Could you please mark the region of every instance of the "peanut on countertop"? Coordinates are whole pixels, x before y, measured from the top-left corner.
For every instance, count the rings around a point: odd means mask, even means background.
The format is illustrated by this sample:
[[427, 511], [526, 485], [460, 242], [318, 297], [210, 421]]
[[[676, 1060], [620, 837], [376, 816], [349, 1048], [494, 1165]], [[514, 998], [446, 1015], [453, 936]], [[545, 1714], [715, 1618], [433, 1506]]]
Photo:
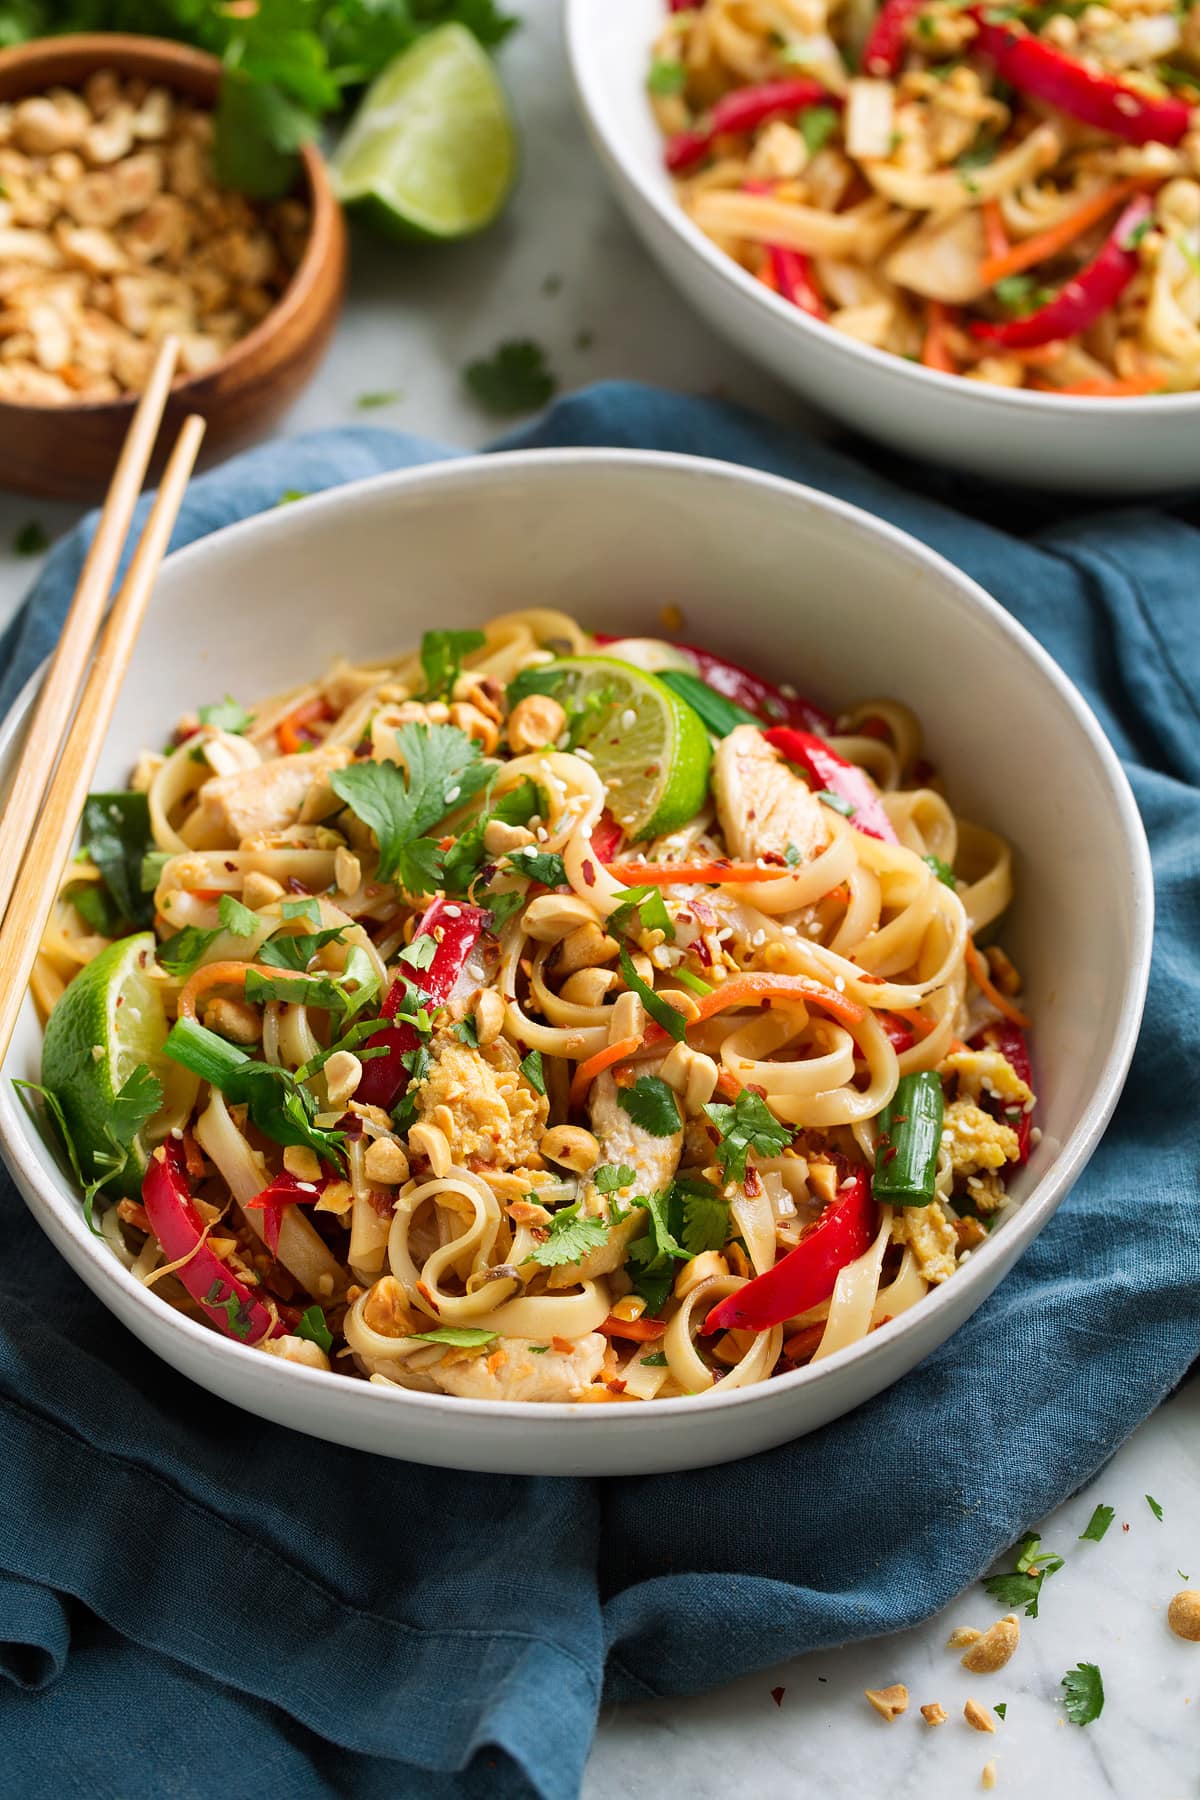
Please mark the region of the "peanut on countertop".
[[181, 338], [181, 367], [191, 375], [207, 369], [271, 310], [291, 277], [309, 229], [308, 207], [292, 198], [262, 208], [216, 184], [211, 163], [212, 112], [164, 88], [105, 70], [94, 73], [78, 93], [62, 87], [0, 105], [0, 400], [47, 405], [114, 400], [145, 385], [158, 341], [172, 331]]

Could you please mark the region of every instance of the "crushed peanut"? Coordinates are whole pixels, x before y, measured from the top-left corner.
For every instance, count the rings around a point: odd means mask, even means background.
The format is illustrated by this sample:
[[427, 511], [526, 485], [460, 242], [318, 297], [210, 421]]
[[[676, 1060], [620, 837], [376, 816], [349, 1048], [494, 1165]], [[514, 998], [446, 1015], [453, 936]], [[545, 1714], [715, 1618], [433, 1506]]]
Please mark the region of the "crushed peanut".
[[940, 1703], [935, 1702], [922, 1705], [920, 1711], [927, 1724], [931, 1726], [940, 1726], [947, 1722], [948, 1716], [945, 1709]]
[[1174, 1595], [1169, 1604], [1167, 1617], [1170, 1629], [1177, 1636], [1188, 1641], [1200, 1641], [1200, 1590], [1183, 1590]]
[[997, 1766], [995, 1761], [991, 1760], [984, 1767], [981, 1774], [981, 1784], [984, 1789], [989, 1791], [995, 1788], [997, 1779]]
[[994, 1624], [967, 1648], [961, 1659], [962, 1665], [973, 1673], [992, 1673], [1005, 1666], [1017, 1649], [1020, 1636], [1019, 1622], [1015, 1614], [1009, 1614]]
[[874, 1690], [864, 1690], [866, 1698], [881, 1717], [890, 1722], [907, 1710], [909, 1697], [907, 1688], [901, 1684], [894, 1684], [884, 1689]]
[[60, 87], [0, 108], [0, 400], [46, 405], [113, 401], [145, 385], [159, 340], [171, 333], [179, 335], [181, 369], [192, 376], [209, 368], [272, 309], [291, 277], [309, 231], [309, 208], [294, 198], [264, 208], [218, 186], [211, 168], [212, 113], [182, 96], [106, 70], [91, 75], [79, 93]]
[[964, 1717], [967, 1723], [976, 1731], [987, 1733], [995, 1733], [995, 1723], [990, 1712], [973, 1699], [969, 1698], [966, 1702], [964, 1708]]
[[947, 1647], [954, 1649], [962, 1648], [977, 1641], [983, 1634], [975, 1628], [963, 1626], [954, 1629], [947, 1640]]

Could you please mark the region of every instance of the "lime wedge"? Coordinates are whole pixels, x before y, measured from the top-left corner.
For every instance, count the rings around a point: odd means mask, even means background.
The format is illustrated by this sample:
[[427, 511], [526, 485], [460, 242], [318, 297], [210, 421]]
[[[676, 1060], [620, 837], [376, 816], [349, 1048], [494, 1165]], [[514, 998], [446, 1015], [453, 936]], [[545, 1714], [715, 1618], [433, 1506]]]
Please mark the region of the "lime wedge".
[[657, 677], [609, 656], [560, 659], [523, 672], [509, 687], [510, 702], [532, 692], [552, 694], [566, 709], [573, 747], [587, 752], [606, 786], [608, 810], [632, 838], [643, 839], [674, 831], [689, 821], [705, 804], [711, 755], [708, 733], [698, 714]]
[[[68, 986], [48, 1018], [43, 1045], [42, 1081], [58, 1098], [85, 1176], [97, 1170], [96, 1157], [112, 1150], [104, 1130], [117, 1094], [137, 1065], [146, 1063], [154, 1072], [168, 1031], [159, 985], [149, 977], [155, 958], [155, 934], [144, 932], [116, 942], [85, 966]], [[112, 1183], [114, 1191], [135, 1196], [139, 1191], [147, 1160], [147, 1149], [140, 1137], [134, 1141], [124, 1174]]]
[[517, 162], [517, 137], [506, 98], [491, 61], [475, 36], [460, 24], [450, 23], [425, 35], [384, 69], [367, 91], [348, 130], [330, 163], [338, 197], [395, 236], [422, 239], [459, 239], [484, 228], [499, 214], [514, 184]]

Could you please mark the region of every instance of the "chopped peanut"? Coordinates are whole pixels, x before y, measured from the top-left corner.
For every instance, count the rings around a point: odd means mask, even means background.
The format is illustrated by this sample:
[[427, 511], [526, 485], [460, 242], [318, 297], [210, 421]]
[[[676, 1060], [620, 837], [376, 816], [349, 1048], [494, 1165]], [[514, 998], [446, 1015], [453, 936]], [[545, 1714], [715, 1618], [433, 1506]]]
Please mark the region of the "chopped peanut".
[[1189, 1641], [1200, 1641], [1200, 1590], [1182, 1590], [1173, 1597], [1168, 1606], [1168, 1625], [1176, 1636]]
[[513, 754], [518, 755], [554, 744], [566, 727], [566, 713], [560, 703], [550, 695], [532, 694], [519, 701], [509, 716], [507, 724], [508, 743]]
[[895, 1684], [884, 1689], [874, 1690], [864, 1690], [866, 1697], [874, 1709], [886, 1720], [890, 1722], [900, 1715], [907, 1709], [909, 1697], [907, 1688], [901, 1684]]
[[991, 1760], [984, 1767], [981, 1774], [981, 1786], [986, 1790], [995, 1789], [997, 1777], [997, 1766], [995, 1760]]
[[961, 1659], [962, 1665], [973, 1673], [992, 1673], [1005, 1666], [1017, 1649], [1020, 1637], [1020, 1627], [1016, 1614], [1009, 1614], [994, 1624], [968, 1647]]
[[966, 1702], [964, 1708], [964, 1717], [967, 1723], [976, 1731], [986, 1733], [995, 1733], [995, 1724], [991, 1713], [974, 1700], [969, 1698]]
[[963, 1626], [954, 1629], [947, 1640], [947, 1647], [957, 1649], [976, 1642], [983, 1634], [975, 1628]]
[[934, 1702], [922, 1705], [920, 1711], [927, 1724], [931, 1726], [939, 1726], [947, 1722], [948, 1715], [941, 1703]]
[[372, 1142], [366, 1150], [363, 1167], [368, 1180], [389, 1185], [398, 1185], [407, 1181], [409, 1176], [408, 1160], [402, 1145], [390, 1138], [381, 1138]]

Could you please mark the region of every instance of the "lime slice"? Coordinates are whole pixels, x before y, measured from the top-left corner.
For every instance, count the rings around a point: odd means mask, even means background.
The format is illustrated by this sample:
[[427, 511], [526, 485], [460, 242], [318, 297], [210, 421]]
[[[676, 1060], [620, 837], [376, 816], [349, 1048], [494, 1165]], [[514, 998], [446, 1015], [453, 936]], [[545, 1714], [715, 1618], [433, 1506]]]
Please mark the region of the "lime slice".
[[[167, 1034], [167, 1022], [159, 986], [149, 977], [155, 954], [155, 934], [145, 931], [112, 944], [74, 977], [49, 1016], [45, 1032], [42, 1061], [42, 1083], [57, 1096], [85, 1176], [99, 1168], [94, 1158], [112, 1151], [104, 1130], [116, 1095], [139, 1063], [155, 1069]], [[146, 1145], [136, 1138], [125, 1171], [111, 1183], [115, 1191], [136, 1197], [147, 1162]]]
[[475, 36], [463, 26], [452, 22], [429, 33], [388, 65], [369, 88], [330, 164], [337, 193], [345, 205], [358, 209], [394, 236], [423, 239], [459, 239], [484, 228], [499, 214], [514, 184], [518, 143], [508, 104], [492, 63]]
[[562, 659], [522, 672], [509, 688], [510, 701], [530, 692], [550, 693], [566, 708], [574, 748], [587, 751], [606, 787], [608, 810], [632, 838], [645, 839], [676, 830], [696, 815], [705, 804], [711, 755], [709, 736], [698, 714], [656, 676], [609, 656]]

